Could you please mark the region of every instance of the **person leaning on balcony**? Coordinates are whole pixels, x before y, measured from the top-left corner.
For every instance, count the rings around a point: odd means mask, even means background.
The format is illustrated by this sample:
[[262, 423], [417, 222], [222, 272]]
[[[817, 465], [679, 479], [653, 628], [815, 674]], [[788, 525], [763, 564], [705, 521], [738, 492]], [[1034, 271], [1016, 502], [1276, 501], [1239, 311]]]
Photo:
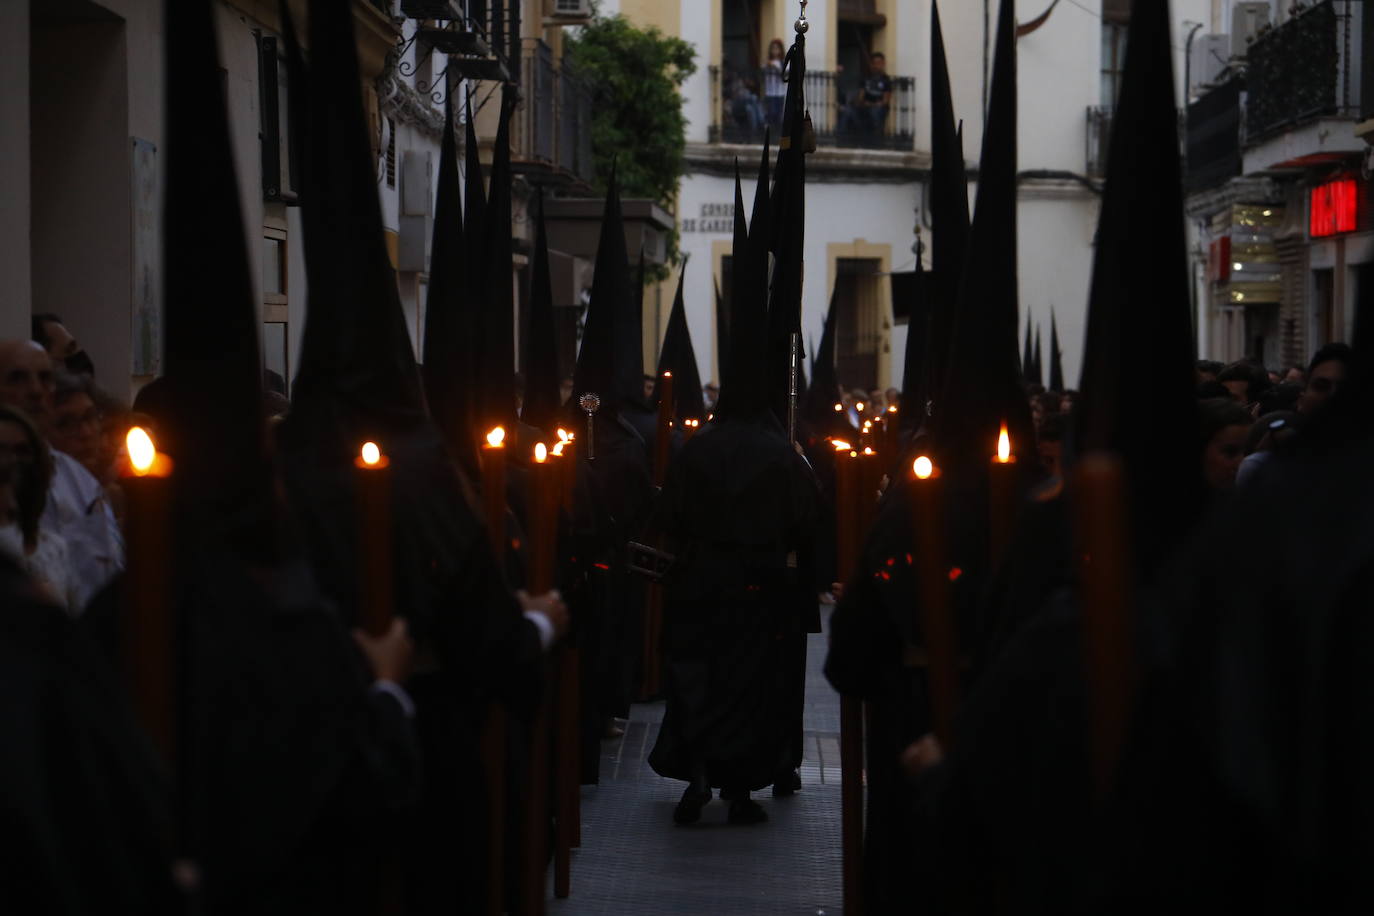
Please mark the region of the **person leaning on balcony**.
[[774, 38], [770, 43], [768, 49], [768, 57], [763, 70], [765, 109], [768, 125], [776, 132], [780, 130], [784, 108], [786, 89], [784, 74], [785, 46], [780, 38]]
[[892, 79], [886, 72], [885, 54], [875, 51], [870, 57], [869, 75], [864, 82], [858, 101], [860, 112], [866, 121], [863, 125], [870, 133], [881, 133], [884, 129], [892, 98]]

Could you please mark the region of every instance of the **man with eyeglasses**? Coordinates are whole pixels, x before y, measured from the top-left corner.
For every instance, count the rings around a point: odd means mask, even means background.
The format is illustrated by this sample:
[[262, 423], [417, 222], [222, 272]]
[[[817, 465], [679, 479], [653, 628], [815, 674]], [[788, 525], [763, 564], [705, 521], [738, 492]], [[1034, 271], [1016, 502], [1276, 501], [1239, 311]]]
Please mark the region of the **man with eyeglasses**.
[[1306, 385], [1299, 399], [1298, 409], [1301, 413], [1310, 414], [1323, 407], [1332, 395], [1339, 391], [1346, 378], [1352, 351], [1347, 344], [1337, 342], [1325, 345], [1314, 355], [1308, 368]]
[[[77, 607], [71, 609], [79, 612], [123, 567], [123, 541], [102, 484], [76, 459], [59, 448], [53, 448], [54, 472], [41, 524], [67, 541]], [[25, 411], [51, 443], [57, 430], [53, 403], [56, 386], [56, 378], [50, 357], [41, 345], [32, 341], [0, 340], [0, 402]]]
[[53, 422], [49, 432], [49, 440], [53, 447], [75, 459], [100, 482], [109, 470], [100, 466], [101, 449], [102, 415], [92, 396], [88, 380], [59, 369], [56, 375]]

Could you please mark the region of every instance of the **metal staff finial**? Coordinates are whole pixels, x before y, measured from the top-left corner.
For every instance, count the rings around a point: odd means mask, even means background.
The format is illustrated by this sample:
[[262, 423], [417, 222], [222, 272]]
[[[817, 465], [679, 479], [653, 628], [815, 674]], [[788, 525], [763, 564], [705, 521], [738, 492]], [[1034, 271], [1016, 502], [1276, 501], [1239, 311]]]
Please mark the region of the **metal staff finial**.
[[809, 29], [809, 22], [806, 17], [806, 8], [809, 0], [800, 0], [800, 14], [794, 25], [795, 32], [800, 35], [805, 34]]
[[579, 405], [586, 414], [587, 418], [587, 460], [594, 460], [594, 416], [601, 406], [601, 399], [596, 393], [588, 392], [582, 395], [579, 400]]

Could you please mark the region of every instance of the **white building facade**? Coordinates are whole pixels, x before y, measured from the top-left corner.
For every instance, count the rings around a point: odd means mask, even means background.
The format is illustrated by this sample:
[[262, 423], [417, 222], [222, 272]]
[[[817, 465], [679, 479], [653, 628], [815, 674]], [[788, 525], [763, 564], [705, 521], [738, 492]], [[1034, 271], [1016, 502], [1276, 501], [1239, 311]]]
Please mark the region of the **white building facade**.
[[[918, 229], [929, 267], [930, 0], [810, 0], [807, 9], [808, 104], [820, 137], [820, 148], [809, 157], [803, 314], [804, 338], [818, 341], [832, 293], [840, 310], [839, 371], [847, 387], [900, 386], [906, 330], [903, 302], [893, 302], [890, 273], [913, 270]], [[1015, 0], [1018, 23], [1019, 158], [1020, 181], [1018, 270], [1021, 307], [1048, 340], [1051, 311], [1057, 320], [1068, 385], [1078, 377], [1108, 125], [1120, 75], [1129, 2]], [[758, 132], [749, 130], [759, 111], [740, 96], [753, 92], [767, 115], [766, 52], [773, 37], [790, 44], [799, 4], [790, 0], [607, 0], [602, 9], [682, 37], [696, 46], [699, 69], [682, 91], [688, 120], [688, 173], [682, 182], [677, 214], [682, 250], [692, 256], [685, 287], [690, 326], [704, 378], [720, 378], [720, 355], [716, 351], [715, 287], [726, 293], [735, 159], [739, 159], [748, 206], [759, 155]], [[973, 200], [998, 9], [997, 0], [946, 0], [940, 7], [956, 114], [961, 121]], [[894, 84], [893, 103], [880, 135], [842, 130], [846, 101], [861, 87], [869, 52], [882, 52]], [[1212, 0], [1176, 0], [1172, 3], [1180, 99], [1184, 72], [1183, 24], [1206, 13]]]

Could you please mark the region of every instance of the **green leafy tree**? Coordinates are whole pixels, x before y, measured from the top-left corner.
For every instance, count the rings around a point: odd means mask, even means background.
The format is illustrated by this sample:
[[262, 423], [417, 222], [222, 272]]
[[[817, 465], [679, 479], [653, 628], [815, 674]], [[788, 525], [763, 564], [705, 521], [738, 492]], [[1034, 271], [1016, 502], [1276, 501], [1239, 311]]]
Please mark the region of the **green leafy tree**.
[[[679, 87], [696, 71], [695, 48], [684, 40], [664, 35], [658, 28], [640, 29], [620, 15], [605, 17], [599, 15], [569, 38], [565, 51], [593, 93], [592, 116], [592, 143], [598, 190], [602, 194], [614, 160], [622, 196], [650, 198], [670, 208], [685, 170], [685, 121]], [[676, 228], [668, 240], [669, 261], [675, 261], [679, 252]]]

